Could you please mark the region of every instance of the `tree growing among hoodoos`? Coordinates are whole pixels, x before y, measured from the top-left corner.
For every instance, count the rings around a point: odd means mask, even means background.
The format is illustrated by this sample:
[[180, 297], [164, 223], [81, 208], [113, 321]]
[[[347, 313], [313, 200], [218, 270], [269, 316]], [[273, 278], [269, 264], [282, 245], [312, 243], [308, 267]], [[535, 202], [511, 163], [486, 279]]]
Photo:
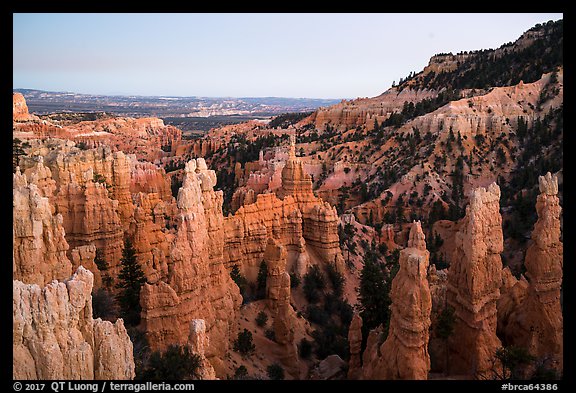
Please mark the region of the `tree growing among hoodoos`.
[[126, 238], [124, 242], [124, 248], [122, 252], [121, 264], [122, 268], [118, 276], [118, 282], [116, 286], [119, 290], [116, 298], [120, 307], [120, 313], [127, 325], [134, 326], [140, 324], [140, 314], [141, 310], [140, 301], [140, 291], [142, 286], [146, 281], [144, 273], [136, 258], [136, 252], [130, 239]]

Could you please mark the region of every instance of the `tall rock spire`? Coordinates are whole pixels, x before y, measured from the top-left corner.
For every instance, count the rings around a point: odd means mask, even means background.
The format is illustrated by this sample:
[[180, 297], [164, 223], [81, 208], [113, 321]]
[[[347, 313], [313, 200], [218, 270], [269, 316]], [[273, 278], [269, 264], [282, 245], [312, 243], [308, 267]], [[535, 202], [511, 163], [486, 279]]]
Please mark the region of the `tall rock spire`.
[[557, 178], [549, 173], [539, 177], [539, 187], [540, 193], [537, 198], [536, 207], [538, 218], [531, 236], [532, 241], [527, 250], [525, 258], [526, 273], [529, 283], [526, 296], [516, 309], [509, 316], [504, 333], [506, 339], [510, 344], [527, 348], [532, 355], [547, 361], [546, 366], [561, 372], [563, 365], [562, 359], [563, 347], [563, 320], [560, 296], [563, 274], [563, 244], [560, 239], [561, 230], [560, 223], [561, 208], [559, 203]]
[[[430, 358], [428, 352], [428, 347], [431, 309], [432, 305], [429, 285], [427, 279], [427, 273], [429, 262], [429, 257], [420, 223], [415, 221], [412, 225], [409, 236], [408, 246], [400, 252], [399, 263], [401, 267], [393, 280], [390, 296], [392, 301], [389, 333], [387, 338], [378, 351], [382, 355], [372, 364], [364, 364], [364, 379], [427, 379], [430, 368]], [[375, 351], [367, 347], [367, 351]]]
[[291, 133], [289, 137], [290, 139], [289, 158], [291, 160], [292, 160], [296, 159], [296, 155], [295, 151], [296, 147], [296, 137], [295, 133]]
[[500, 189], [496, 183], [492, 183], [487, 189], [481, 187], [473, 190], [470, 196], [470, 203], [466, 210], [466, 216], [459, 222], [460, 230], [457, 234], [453, 262], [448, 271], [447, 298], [448, 304], [454, 308], [456, 320], [454, 331], [449, 341], [450, 361], [450, 373], [473, 375], [480, 377], [490, 377], [495, 353], [502, 344], [496, 335], [497, 315], [496, 303], [500, 295], [502, 264], [500, 254], [503, 250], [502, 220], [499, 209]]

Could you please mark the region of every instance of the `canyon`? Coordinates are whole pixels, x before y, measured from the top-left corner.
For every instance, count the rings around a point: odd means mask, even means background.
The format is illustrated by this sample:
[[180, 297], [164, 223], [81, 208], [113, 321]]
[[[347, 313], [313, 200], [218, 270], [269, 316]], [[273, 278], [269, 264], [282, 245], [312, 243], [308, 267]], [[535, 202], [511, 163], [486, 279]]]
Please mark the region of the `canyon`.
[[[187, 140], [180, 129], [156, 117], [96, 116], [55, 116], [31, 112], [22, 93], [13, 92], [13, 379], [147, 379], [167, 355], [177, 353], [193, 368], [184, 379], [386, 380], [556, 378], [563, 377], [563, 64], [552, 61], [518, 83], [492, 77], [489, 86], [468, 87], [470, 76], [478, 66], [498, 69], [501, 58], [514, 64], [525, 51], [557, 36], [559, 26], [552, 23], [527, 32], [515, 43], [492, 51], [488, 61], [482, 52], [434, 55], [426, 68], [376, 97], [345, 101], [273, 125], [257, 120], [214, 128], [200, 139]], [[521, 364], [510, 364], [509, 353], [524, 355]], [[448, 96], [440, 82], [456, 91]], [[130, 294], [136, 301], [126, 307]]]

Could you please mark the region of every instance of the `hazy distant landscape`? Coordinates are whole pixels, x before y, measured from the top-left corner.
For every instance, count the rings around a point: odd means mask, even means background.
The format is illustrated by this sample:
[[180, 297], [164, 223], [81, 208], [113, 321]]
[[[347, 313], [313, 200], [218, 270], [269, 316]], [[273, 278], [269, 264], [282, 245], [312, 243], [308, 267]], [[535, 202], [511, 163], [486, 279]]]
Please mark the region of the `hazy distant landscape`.
[[163, 119], [166, 124], [174, 125], [184, 131], [207, 131], [211, 128], [229, 124], [233, 124], [255, 119], [265, 119], [282, 113], [293, 112], [307, 112], [315, 110], [320, 107], [329, 106], [339, 103], [340, 99], [288, 98], [278, 97], [246, 97], [242, 98], [224, 97], [183, 97], [100, 95], [80, 94], [69, 92], [56, 92], [28, 89], [14, 89], [14, 91], [23, 94], [31, 113], [39, 115], [61, 112], [104, 112], [120, 116], [141, 117], [157, 117]]

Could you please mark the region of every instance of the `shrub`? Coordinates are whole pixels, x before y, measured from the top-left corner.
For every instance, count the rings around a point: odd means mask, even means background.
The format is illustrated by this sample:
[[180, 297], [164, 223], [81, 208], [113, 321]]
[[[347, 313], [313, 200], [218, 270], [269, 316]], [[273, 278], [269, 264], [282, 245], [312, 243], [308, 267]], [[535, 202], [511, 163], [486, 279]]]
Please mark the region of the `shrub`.
[[244, 380], [248, 379], [248, 372], [245, 366], [241, 365], [235, 370], [235, 373], [233, 379], [238, 380]]
[[296, 273], [290, 273], [290, 284], [291, 288], [296, 288], [300, 285], [301, 281], [301, 280], [300, 276]]
[[230, 272], [230, 275], [233, 281], [236, 283], [240, 290], [240, 292], [243, 298], [246, 298], [248, 284], [246, 279], [241, 273], [237, 264], [234, 264]]
[[158, 351], [152, 353], [142, 374], [142, 378], [146, 380], [186, 380], [195, 379], [199, 378], [198, 371], [201, 363], [201, 359], [199, 355], [193, 354], [187, 346], [170, 345], [166, 351], [162, 353]]
[[320, 300], [320, 291], [324, 289], [326, 284], [324, 276], [317, 265], [313, 265], [304, 276], [304, 285], [303, 287], [305, 296], [308, 302], [315, 303]]
[[496, 377], [500, 379], [520, 379], [522, 367], [531, 364], [535, 359], [535, 357], [531, 355], [527, 349], [523, 347], [510, 346], [497, 349], [495, 356], [500, 361], [501, 365], [502, 374]]
[[453, 332], [454, 328], [455, 320], [454, 313], [455, 309], [450, 306], [446, 306], [442, 311], [437, 319], [436, 324], [434, 329], [437, 336], [442, 339], [445, 340], [449, 338]]
[[316, 343], [316, 354], [318, 358], [323, 359], [332, 354], [336, 354], [346, 361], [349, 356], [349, 349], [347, 337], [345, 337], [336, 333], [336, 327], [332, 324], [321, 330], [316, 330], [311, 333]]
[[262, 260], [259, 267], [259, 270], [257, 278], [257, 284], [256, 297], [257, 299], [261, 299], [265, 298], [266, 294], [266, 284], [268, 271], [266, 261]]
[[284, 378], [284, 370], [279, 364], [275, 363], [273, 364], [272, 364], [267, 367], [267, 371], [268, 377], [272, 380], [283, 380]]
[[343, 294], [343, 291], [345, 280], [344, 276], [339, 272], [337, 271], [334, 263], [329, 263], [327, 266], [327, 274], [333, 288], [334, 294], [339, 297]]
[[298, 346], [298, 348], [299, 354], [301, 358], [306, 359], [310, 358], [312, 350], [312, 342], [308, 341], [307, 339], [303, 338]]
[[80, 149], [81, 150], [88, 150], [89, 148], [85, 141], [79, 141], [81, 142], [76, 143], [76, 147]]
[[263, 311], [259, 312], [255, 320], [256, 322], [259, 327], [263, 327], [266, 325], [268, 318], [267, 314]]
[[135, 379], [142, 379], [143, 372], [144, 372], [148, 363], [150, 356], [150, 349], [148, 341], [144, 332], [136, 327], [132, 327], [128, 326], [126, 330], [133, 345], [133, 355], [135, 367]]
[[109, 321], [114, 322], [117, 318], [118, 314], [118, 310], [114, 298], [108, 291], [103, 288], [99, 288], [92, 292], [93, 319], [100, 318]]
[[320, 325], [323, 326], [329, 321], [330, 317], [328, 313], [321, 308], [315, 305], [308, 305], [307, 308], [307, 316], [309, 321]]
[[102, 248], [97, 248], [94, 261], [97, 267], [101, 274], [102, 282], [104, 286], [109, 289], [113, 283], [113, 279], [108, 273], [109, 266], [107, 262], [104, 258], [104, 254]]
[[341, 325], [346, 326], [350, 324], [353, 314], [353, 308], [347, 301], [342, 299], [338, 297], [333, 294], [327, 294], [325, 297], [324, 307], [324, 311], [330, 316], [336, 314], [340, 319]]
[[140, 322], [140, 314], [141, 310], [140, 299], [140, 292], [141, 286], [147, 281], [139, 263], [136, 258], [136, 252], [130, 240], [127, 237], [124, 242], [124, 248], [122, 252], [121, 265], [121, 270], [118, 276], [118, 282], [116, 286], [119, 290], [116, 299], [120, 307], [122, 317], [123, 317], [125, 324], [137, 326]]
[[253, 344], [253, 340], [252, 333], [246, 329], [244, 329], [243, 332], [238, 333], [238, 337], [234, 342], [234, 346], [233, 350], [240, 353], [244, 356], [249, 356], [255, 352], [255, 345]]
[[276, 341], [275, 335], [275, 331], [271, 329], [267, 329], [266, 331], [265, 329], [265, 337], [272, 341]]

